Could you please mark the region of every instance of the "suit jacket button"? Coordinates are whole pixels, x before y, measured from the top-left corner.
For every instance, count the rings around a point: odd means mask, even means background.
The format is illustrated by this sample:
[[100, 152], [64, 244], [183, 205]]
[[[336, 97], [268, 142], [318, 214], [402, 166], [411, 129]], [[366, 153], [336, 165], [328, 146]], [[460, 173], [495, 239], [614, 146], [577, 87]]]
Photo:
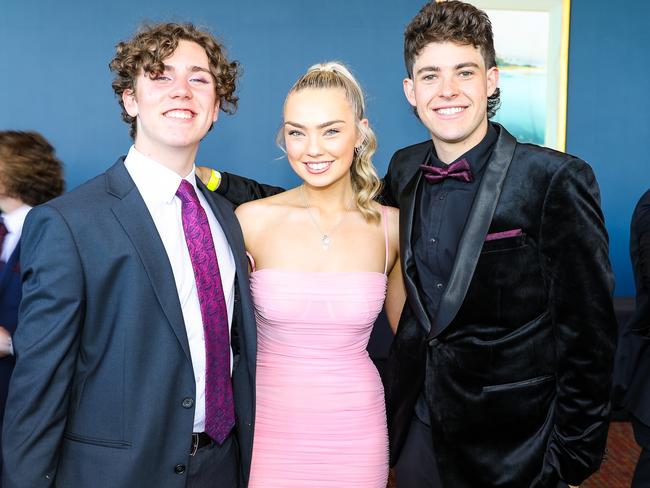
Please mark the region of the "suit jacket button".
[[193, 398], [187, 397], [183, 399], [182, 403], [182, 407], [187, 409], [192, 408], [192, 407], [194, 404]]
[[186, 466], [182, 464], [179, 464], [175, 466], [174, 470], [176, 474], [182, 474], [185, 472], [186, 468]]

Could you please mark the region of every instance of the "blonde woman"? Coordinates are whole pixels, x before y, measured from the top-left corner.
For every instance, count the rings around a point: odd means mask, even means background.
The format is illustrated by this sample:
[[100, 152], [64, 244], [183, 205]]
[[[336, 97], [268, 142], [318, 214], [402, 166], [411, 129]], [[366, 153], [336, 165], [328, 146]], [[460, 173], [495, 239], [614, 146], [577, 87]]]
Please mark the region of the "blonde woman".
[[304, 180], [300, 186], [273, 196], [241, 205], [237, 211], [252, 264], [251, 288], [255, 304], [258, 332], [256, 420], [250, 487], [307, 487], [385, 488], [389, 464], [383, 388], [378, 373], [365, 350], [374, 321], [384, 305], [391, 325], [395, 327], [405, 299], [398, 256], [398, 210], [378, 205], [373, 199], [381, 185], [371, 162], [377, 141], [366, 120], [363, 94], [357, 81], [343, 65], [333, 62], [313, 66], [292, 86], [284, 105], [284, 121], [278, 136], [293, 170]]

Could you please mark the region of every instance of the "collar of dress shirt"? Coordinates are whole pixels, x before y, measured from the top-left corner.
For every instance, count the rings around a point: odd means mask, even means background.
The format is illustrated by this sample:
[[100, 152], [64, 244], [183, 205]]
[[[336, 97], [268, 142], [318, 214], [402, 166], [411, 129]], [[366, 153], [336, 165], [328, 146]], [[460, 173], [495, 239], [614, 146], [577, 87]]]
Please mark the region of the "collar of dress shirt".
[[[488, 129], [486, 134], [482, 140], [475, 146], [450, 163], [451, 164], [462, 159], [466, 159], [470, 165], [473, 174], [478, 175], [489, 158], [493, 147], [498, 135], [494, 126], [490, 123], [488, 123]], [[435, 150], [432, 144], [432, 149], [429, 157], [430, 165], [441, 167], [447, 167], [447, 165], [438, 159]]]
[[10, 212], [2, 214], [2, 218], [7, 229], [9, 234], [20, 236], [25, 218], [32, 207], [26, 204], [24, 204]]
[[[145, 202], [156, 204], [170, 204], [173, 200], [182, 178], [176, 173], [165, 166], [144, 155], [135, 148], [135, 146], [131, 146], [124, 163], [129, 173], [133, 179]], [[192, 184], [197, 192], [195, 173], [195, 167], [193, 166], [189, 174], [183, 178]]]

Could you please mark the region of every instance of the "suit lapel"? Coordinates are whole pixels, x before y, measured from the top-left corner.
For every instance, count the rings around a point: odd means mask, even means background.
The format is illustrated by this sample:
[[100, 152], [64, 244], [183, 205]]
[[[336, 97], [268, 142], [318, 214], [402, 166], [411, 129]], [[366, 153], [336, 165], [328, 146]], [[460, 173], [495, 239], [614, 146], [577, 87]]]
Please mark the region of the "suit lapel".
[[435, 338], [446, 328], [456, 315], [465, 297], [480, 255], [481, 250], [495, 211], [506, 175], [514, 154], [516, 143], [515, 139], [501, 126], [495, 125], [499, 131], [499, 135], [491, 156], [488, 160], [484, 174], [470, 211], [469, 217], [460, 240], [455, 260], [447, 287], [441, 298], [440, 304], [432, 327], [429, 332], [429, 339]]
[[246, 264], [246, 257], [244, 251], [244, 243], [243, 238], [233, 215], [232, 208], [228, 206], [229, 204], [220, 199], [215, 199], [213, 193], [209, 191], [201, 181], [197, 178], [197, 186], [204, 196], [221, 227], [230, 246], [235, 261], [237, 274], [241, 273], [240, 267], [242, 263]]
[[[256, 332], [255, 321], [252, 315], [252, 307], [250, 295], [250, 286], [248, 272], [248, 262], [245, 252], [245, 246], [241, 229], [232, 210], [232, 205], [222, 197], [208, 190], [197, 177], [197, 185], [205, 197], [224, 233], [233, 254], [236, 268], [236, 300], [241, 304], [241, 314], [246, 316], [239, 317], [237, 328], [246, 329], [238, 334], [241, 345], [246, 351], [244, 356], [249, 363], [248, 367], [249, 371], [255, 371], [256, 353]], [[235, 303], [235, 314], [238, 309], [237, 303]]]
[[[409, 304], [419, 323], [423, 325], [428, 332], [431, 328], [431, 323], [422, 299], [417, 281], [417, 274], [411, 240], [415, 215], [417, 192], [423, 180], [421, 171], [416, 171], [405, 186], [399, 198], [400, 214], [400, 244], [403, 273]], [[417, 166], [423, 163], [430, 146], [426, 145], [410, 156], [407, 165]]]
[[119, 199], [112, 209], [113, 213], [121, 224], [137, 252], [149, 277], [153, 289], [158, 301], [170, 324], [187, 358], [191, 361], [188, 340], [172, 269], [166, 252], [152, 218], [142, 198], [124, 165], [122, 159], [106, 172], [107, 186], [107, 191]]

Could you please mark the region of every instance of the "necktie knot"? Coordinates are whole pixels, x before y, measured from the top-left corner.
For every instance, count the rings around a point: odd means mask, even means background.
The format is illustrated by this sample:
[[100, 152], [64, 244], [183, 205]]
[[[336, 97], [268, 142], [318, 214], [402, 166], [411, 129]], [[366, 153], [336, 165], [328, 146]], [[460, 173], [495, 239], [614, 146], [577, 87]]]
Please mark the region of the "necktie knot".
[[176, 194], [183, 203], [188, 203], [197, 204], [199, 203], [197, 194], [192, 184], [186, 180], [182, 179], [178, 189], [177, 188]]
[[469, 182], [474, 180], [470, 165], [466, 159], [462, 159], [451, 164], [444, 168], [426, 165], [420, 165], [424, 178], [430, 183], [438, 183], [447, 178], [453, 178], [460, 181]]

